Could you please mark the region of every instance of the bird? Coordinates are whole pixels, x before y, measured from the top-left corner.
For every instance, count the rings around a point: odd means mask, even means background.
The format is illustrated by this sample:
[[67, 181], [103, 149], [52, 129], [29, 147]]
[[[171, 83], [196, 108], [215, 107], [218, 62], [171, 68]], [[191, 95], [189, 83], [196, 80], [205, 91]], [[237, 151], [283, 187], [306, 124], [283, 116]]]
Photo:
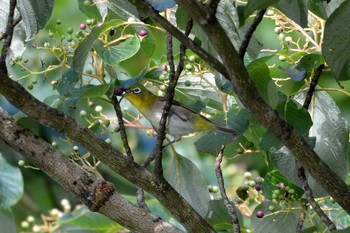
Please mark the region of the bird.
[[[238, 135], [234, 130], [225, 127], [219, 126], [200, 114], [193, 111], [179, 102], [174, 100], [172, 103], [169, 113], [166, 125], [166, 130], [165, 132], [173, 137], [175, 141], [180, 140], [182, 136], [183, 136], [202, 131], [213, 131], [218, 130], [229, 134]], [[139, 111], [152, 125], [157, 133], [159, 129], [159, 124], [162, 114], [165, 102], [164, 98], [156, 95], [144, 87], [134, 86], [123, 90], [126, 92], [123, 95], [130, 103], [136, 107]], [[114, 91], [120, 93], [120, 88], [116, 88]]]

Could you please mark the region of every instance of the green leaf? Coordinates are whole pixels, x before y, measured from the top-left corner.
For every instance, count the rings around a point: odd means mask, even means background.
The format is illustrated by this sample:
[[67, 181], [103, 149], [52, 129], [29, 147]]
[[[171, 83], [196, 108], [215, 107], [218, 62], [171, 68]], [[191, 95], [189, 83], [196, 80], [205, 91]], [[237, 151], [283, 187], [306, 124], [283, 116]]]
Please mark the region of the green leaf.
[[176, 152], [171, 159], [165, 172], [165, 177], [167, 180], [181, 195], [200, 215], [204, 216], [208, 213], [209, 207], [210, 196], [207, 185], [199, 169], [190, 160], [183, 156], [177, 153]]
[[0, 209], [6, 209], [12, 206], [18, 202], [21, 198], [23, 194], [23, 180], [22, 175], [19, 168], [11, 166], [4, 158], [0, 152], [0, 191], [1, 189], [0, 196]]
[[[349, 154], [348, 150], [349, 140], [349, 133], [346, 120], [341, 116], [339, 108], [331, 97], [325, 92], [314, 92], [314, 104], [309, 111], [312, 116], [313, 125], [310, 130], [309, 135], [311, 137], [316, 137], [316, 144], [314, 149], [323, 161], [327, 163], [330, 168], [341, 178], [345, 179], [348, 169], [349, 164], [348, 159]], [[300, 182], [295, 171], [297, 170], [295, 163], [295, 159], [292, 155], [289, 150], [284, 147], [272, 154], [274, 154], [273, 158], [279, 171], [290, 180], [294, 183], [300, 186]], [[314, 193], [315, 197], [321, 197], [328, 194], [307, 172], [309, 184]], [[303, 103], [306, 94], [300, 94], [294, 98], [300, 103]]]
[[56, 222], [62, 225], [69, 225], [87, 229], [96, 232], [112, 233], [117, 231], [117, 230], [122, 228], [116, 223], [114, 221], [103, 215], [95, 212], [92, 212], [89, 210], [84, 206], [82, 206], [82, 207], [76, 210], [71, 213], [68, 213], [62, 216], [62, 217]]
[[20, 13], [23, 21], [27, 40], [31, 39], [36, 36], [39, 31], [44, 28], [51, 16], [54, 4], [54, 0], [22, 0], [18, 2], [16, 6]]
[[221, 25], [230, 39], [232, 43], [235, 47], [237, 50], [239, 47], [240, 41], [240, 37], [239, 32], [236, 25], [238, 25], [239, 18], [235, 7], [231, 0], [221, 0], [218, 5], [216, 13], [216, 16], [218, 21]]
[[[263, 203], [256, 207], [253, 213], [251, 218], [252, 224], [253, 229], [254, 227], [254, 233], [280, 233], [282, 228], [284, 233], [295, 233], [298, 220], [300, 212], [300, 203], [296, 202], [291, 203], [291, 207], [297, 207], [296, 210], [291, 210], [286, 209], [283, 211], [276, 211], [272, 213], [268, 208], [271, 205], [273, 205], [271, 201], [265, 200]], [[256, 212], [262, 210], [266, 215], [262, 218], [256, 218]]]
[[296, 199], [301, 198], [304, 192], [302, 189], [294, 184], [285, 177], [277, 170], [273, 170], [273, 171], [268, 172], [264, 178], [264, 182], [262, 185], [262, 189], [263, 193], [267, 198], [272, 199], [273, 192], [277, 189], [276, 186], [277, 184], [284, 183], [285, 186], [289, 186], [291, 188], [295, 190], [295, 192], [294, 196]]
[[16, 227], [14, 216], [11, 210], [9, 209], [1, 209], [0, 212], [0, 220], [1, 232], [11, 233], [15, 233], [17, 232]]
[[349, 46], [350, 40], [350, 30], [347, 30], [347, 27], [350, 23], [350, 18], [348, 17], [350, 13], [350, 1], [345, 1], [334, 11], [327, 21], [324, 34], [324, 42], [322, 47], [322, 51], [324, 55], [326, 61], [329, 66], [338, 80], [348, 80], [350, 77], [350, 55], [349, 57], [350, 50]]
[[266, 62], [274, 56], [273, 54], [272, 56], [268, 56], [257, 59], [249, 64], [247, 67], [250, 76], [256, 85], [260, 94], [269, 105], [274, 106], [277, 104], [278, 100], [278, 91], [274, 82], [271, 78], [270, 73], [270, 71], [266, 64]]
[[62, 96], [58, 95], [52, 95], [50, 96], [49, 96], [44, 99], [44, 103], [49, 106], [55, 108], [57, 108], [62, 104], [63, 100]]
[[57, 85], [57, 89], [60, 94], [65, 96], [69, 95], [70, 91], [74, 89], [74, 87], [78, 82], [80, 80], [80, 76], [81, 76], [78, 72], [74, 71], [72, 68], [70, 69], [62, 75], [62, 77], [59, 81]]
[[118, 65], [120, 62], [125, 60], [133, 56], [137, 53], [140, 48], [140, 42], [138, 36], [133, 36], [122, 43], [118, 45], [105, 47], [105, 45], [100, 41], [96, 41], [96, 42], [93, 47], [97, 53], [101, 58], [104, 61], [108, 64], [114, 67]]
[[308, 18], [308, 7], [307, 0], [282, 0], [284, 1], [279, 1], [273, 6], [275, 7], [282, 11], [286, 16], [295, 22], [303, 28], [307, 28]]
[[106, 83], [108, 84], [103, 84], [95, 86], [91, 86], [86, 89], [82, 95], [82, 97], [86, 98], [99, 97], [104, 95], [109, 89], [111, 85], [110, 83]]
[[309, 132], [309, 130], [313, 123], [309, 114], [306, 109], [301, 106], [292, 100], [287, 100], [287, 101], [280, 104], [276, 107], [277, 112], [303, 136], [307, 136]]
[[[232, 229], [232, 225], [230, 216], [228, 215], [226, 207], [225, 207], [222, 199], [218, 199], [220, 200], [211, 200], [209, 203], [209, 210], [205, 218], [211, 226], [212, 225], [217, 231], [221, 232], [225, 232], [231, 229]], [[243, 218], [241, 212], [235, 207], [234, 203], [231, 203], [237, 214], [239, 219], [240, 224], [241, 223], [243, 222]]]
[[318, 16], [324, 19], [325, 20], [332, 14], [334, 10], [338, 8], [341, 3], [345, 1], [346, 0], [335, 0], [327, 1], [313, 0], [309, 0], [309, 10], [311, 11]]

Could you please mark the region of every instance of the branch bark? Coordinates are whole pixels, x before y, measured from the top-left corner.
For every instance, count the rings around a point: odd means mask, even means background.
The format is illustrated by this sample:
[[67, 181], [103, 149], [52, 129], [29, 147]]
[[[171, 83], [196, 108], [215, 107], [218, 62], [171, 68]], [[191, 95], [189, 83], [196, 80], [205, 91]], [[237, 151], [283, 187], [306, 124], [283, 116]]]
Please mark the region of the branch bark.
[[0, 106], [0, 139], [20, 153], [28, 161], [40, 169], [51, 177], [63, 187], [74, 194], [78, 199], [92, 210], [101, 213], [134, 232], [182, 232], [174, 226], [125, 200], [120, 194], [115, 191], [113, 184], [105, 181], [88, 172], [68, 158], [48, 143], [38, 137], [28, 130], [16, 124], [15, 120], [5, 111]]

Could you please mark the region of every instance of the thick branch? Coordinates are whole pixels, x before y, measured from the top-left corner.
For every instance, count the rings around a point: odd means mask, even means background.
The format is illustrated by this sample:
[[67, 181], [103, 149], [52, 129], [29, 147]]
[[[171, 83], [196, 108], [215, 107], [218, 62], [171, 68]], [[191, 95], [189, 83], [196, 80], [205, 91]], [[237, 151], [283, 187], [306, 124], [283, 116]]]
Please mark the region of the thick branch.
[[273, 109], [262, 99], [249, 75], [230, 40], [223, 29], [220, 25], [217, 20], [208, 21], [201, 16], [206, 14], [206, 8], [196, 7], [193, 1], [183, 0], [176, 0], [176, 2], [188, 12], [201, 26], [206, 33], [209, 39], [220, 56], [223, 63], [226, 68], [234, 88], [235, 92], [246, 108], [250, 110], [254, 117], [265, 127], [284, 143], [284, 144], [309, 172], [315, 179], [318, 183], [322, 185], [333, 198], [350, 214], [350, 187], [345, 184], [343, 180], [338, 177], [328, 166], [309, 146], [306, 140], [298, 134], [296, 130], [283, 119], [279, 116], [277, 112]]
[[172, 225], [147, 212], [127, 201], [119, 194], [115, 190], [112, 184], [96, 177], [94, 174], [90, 173], [83, 169], [78, 164], [74, 163], [63, 154], [46, 142], [36, 136], [28, 130], [16, 124], [15, 120], [6, 112], [0, 107], [0, 139], [20, 153], [28, 161], [40, 169], [55, 180], [63, 187], [74, 194], [80, 201], [86, 205], [93, 211], [97, 211], [101, 213], [134, 232], [183, 232]]

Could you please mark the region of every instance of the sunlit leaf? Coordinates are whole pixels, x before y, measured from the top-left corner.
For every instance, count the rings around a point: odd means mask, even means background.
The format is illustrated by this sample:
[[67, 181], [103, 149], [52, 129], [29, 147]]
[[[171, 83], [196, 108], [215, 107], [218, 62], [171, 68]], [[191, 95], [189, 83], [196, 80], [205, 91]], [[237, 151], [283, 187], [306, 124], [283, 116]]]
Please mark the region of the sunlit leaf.
[[95, 45], [93, 46], [96, 52], [98, 53], [102, 60], [103, 60], [108, 64], [114, 67], [118, 65], [120, 62], [125, 60], [133, 56], [137, 53], [140, 48], [140, 42], [137, 36], [133, 36], [122, 43], [118, 45], [112, 46], [107, 46], [107, 47], [100, 41], [96, 41]]

